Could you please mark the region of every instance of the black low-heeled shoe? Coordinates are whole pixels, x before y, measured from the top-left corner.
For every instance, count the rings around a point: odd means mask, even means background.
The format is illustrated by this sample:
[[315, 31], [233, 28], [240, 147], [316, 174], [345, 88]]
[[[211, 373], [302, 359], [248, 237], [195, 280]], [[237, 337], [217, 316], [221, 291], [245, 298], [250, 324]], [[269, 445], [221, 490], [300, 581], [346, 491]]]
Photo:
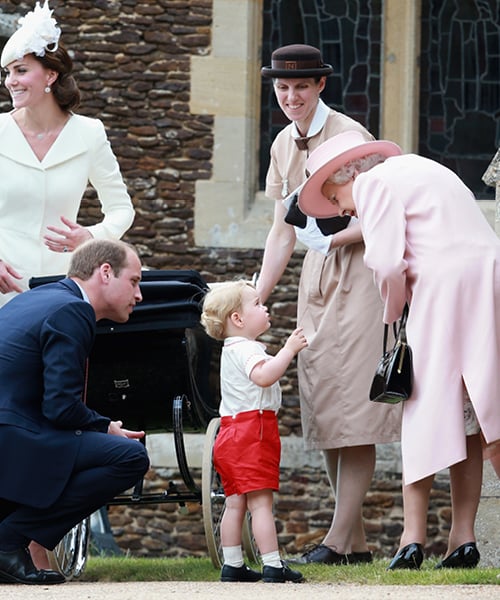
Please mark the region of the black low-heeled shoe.
[[333, 565], [345, 565], [349, 563], [348, 555], [344, 554], [339, 554], [329, 547], [323, 544], [320, 544], [313, 547], [302, 555], [303, 556], [293, 559], [289, 559], [287, 562], [291, 564], [300, 564], [317, 563]]
[[480, 559], [480, 555], [475, 542], [469, 542], [464, 544], [463, 544], [457, 548], [448, 556], [438, 563], [435, 568], [437, 569], [446, 568], [472, 568], [476, 567]]
[[387, 570], [403, 569], [419, 569], [423, 561], [423, 549], [421, 544], [417, 543], [412, 543], [405, 546], [399, 550], [393, 558], [388, 567]]

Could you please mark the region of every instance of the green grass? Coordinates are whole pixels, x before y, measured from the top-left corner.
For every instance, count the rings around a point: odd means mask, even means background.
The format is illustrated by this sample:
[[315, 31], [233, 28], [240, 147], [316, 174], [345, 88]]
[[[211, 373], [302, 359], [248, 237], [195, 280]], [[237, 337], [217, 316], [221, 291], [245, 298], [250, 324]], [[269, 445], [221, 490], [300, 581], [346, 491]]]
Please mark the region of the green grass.
[[[400, 570], [387, 572], [387, 560], [375, 560], [372, 564], [348, 566], [304, 565], [299, 568], [310, 583], [344, 583], [370, 585], [500, 585], [500, 569], [496, 568], [456, 569], [434, 570], [437, 560], [427, 559], [419, 571]], [[142, 581], [218, 581], [220, 572], [214, 568], [208, 558], [159, 559], [120, 557], [90, 557], [84, 572], [80, 578], [81, 581], [111, 581], [115, 582]]]

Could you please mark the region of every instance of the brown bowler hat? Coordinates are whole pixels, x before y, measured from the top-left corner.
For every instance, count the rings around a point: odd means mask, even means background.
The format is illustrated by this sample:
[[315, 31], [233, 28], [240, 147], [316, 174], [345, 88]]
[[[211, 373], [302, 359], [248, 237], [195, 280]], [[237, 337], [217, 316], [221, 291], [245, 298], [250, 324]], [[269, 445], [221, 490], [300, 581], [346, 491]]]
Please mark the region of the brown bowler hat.
[[308, 45], [300, 44], [281, 46], [272, 53], [271, 62], [271, 66], [263, 67], [261, 73], [263, 77], [282, 78], [305, 78], [321, 76], [328, 76], [333, 73], [333, 69], [331, 65], [323, 63], [320, 51], [316, 48]]

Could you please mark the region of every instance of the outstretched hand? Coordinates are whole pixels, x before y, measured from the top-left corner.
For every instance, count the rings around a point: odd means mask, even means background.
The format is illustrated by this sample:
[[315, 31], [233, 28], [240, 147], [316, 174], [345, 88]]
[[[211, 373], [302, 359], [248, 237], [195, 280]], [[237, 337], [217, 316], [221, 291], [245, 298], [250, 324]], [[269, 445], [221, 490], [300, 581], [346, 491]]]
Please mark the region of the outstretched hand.
[[132, 439], [139, 439], [144, 437], [145, 433], [144, 431], [134, 431], [128, 430], [123, 428], [123, 424], [122, 421], [111, 421], [108, 428], [108, 434], [115, 435]]
[[299, 327], [293, 331], [287, 340], [284, 347], [296, 354], [309, 345], [303, 332], [303, 328]]

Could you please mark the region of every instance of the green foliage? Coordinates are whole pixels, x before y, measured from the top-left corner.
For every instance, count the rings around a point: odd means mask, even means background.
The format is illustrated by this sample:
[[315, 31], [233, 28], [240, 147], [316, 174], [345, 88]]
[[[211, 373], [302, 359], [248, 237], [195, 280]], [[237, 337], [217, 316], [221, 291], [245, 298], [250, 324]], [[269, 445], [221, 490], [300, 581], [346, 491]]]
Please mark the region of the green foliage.
[[[436, 560], [427, 559], [419, 571], [398, 570], [394, 571], [386, 571], [388, 561], [378, 560], [366, 565], [340, 566], [317, 565], [313, 564], [301, 565], [300, 568], [309, 583], [325, 583], [329, 582], [372, 585], [500, 585], [500, 570], [495, 568], [455, 569], [434, 570]], [[162, 559], [119, 557], [90, 557], [84, 572], [80, 578], [81, 581], [111, 581], [115, 582], [146, 581], [219, 581], [219, 571], [215, 569], [209, 559], [202, 558]]]

